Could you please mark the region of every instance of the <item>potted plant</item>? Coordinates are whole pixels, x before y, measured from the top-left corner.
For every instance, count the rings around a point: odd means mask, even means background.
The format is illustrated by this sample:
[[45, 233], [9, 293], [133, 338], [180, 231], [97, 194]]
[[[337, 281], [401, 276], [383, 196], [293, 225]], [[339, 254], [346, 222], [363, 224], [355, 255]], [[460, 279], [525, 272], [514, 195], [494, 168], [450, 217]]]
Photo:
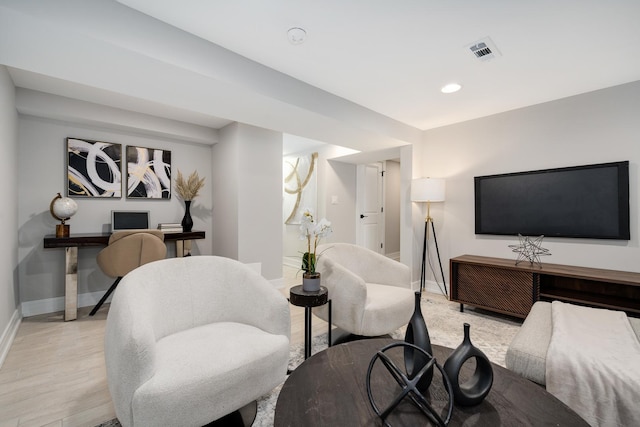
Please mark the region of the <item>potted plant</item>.
[[321, 238], [330, 236], [332, 232], [331, 223], [324, 218], [316, 223], [313, 213], [310, 209], [306, 208], [303, 212], [300, 230], [300, 240], [307, 240], [307, 248], [302, 257], [303, 283], [303, 291], [318, 291], [320, 288], [320, 273], [316, 271], [317, 253], [316, 255], [317, 246]]

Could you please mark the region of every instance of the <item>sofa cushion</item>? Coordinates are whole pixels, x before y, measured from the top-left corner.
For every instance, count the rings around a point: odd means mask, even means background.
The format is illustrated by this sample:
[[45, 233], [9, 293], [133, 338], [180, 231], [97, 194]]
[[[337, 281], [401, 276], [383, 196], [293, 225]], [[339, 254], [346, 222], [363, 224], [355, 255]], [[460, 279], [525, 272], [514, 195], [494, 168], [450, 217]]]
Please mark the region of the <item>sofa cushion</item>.
[[[239, 323], [221, 322], [197, 327], [166, 336], [157, 342], [156, 353], [156, 368], [153, 376], [135, 392], [133, 403], [134, 419], [145, 420], [146, 425], [180, 426], [195, 425], [204, 425], [245, 405], [252, 400], [251, 396], [266, 394], [281, 382], [287, 366], [280, 361], [288, 360], [289, 344], [286, 336], [269, 334], [255, 327]], [[224, 404], [217, 399], [224, 395]]]
[[518, 332], [508, 348], [505, 357], [505, 363], [507, 368], [538, 384], [545, 385], [546, 359], [546, 354], [550, 343], [552, 330], [551, 318], [551, 303], [539, 301], [534, 304]]

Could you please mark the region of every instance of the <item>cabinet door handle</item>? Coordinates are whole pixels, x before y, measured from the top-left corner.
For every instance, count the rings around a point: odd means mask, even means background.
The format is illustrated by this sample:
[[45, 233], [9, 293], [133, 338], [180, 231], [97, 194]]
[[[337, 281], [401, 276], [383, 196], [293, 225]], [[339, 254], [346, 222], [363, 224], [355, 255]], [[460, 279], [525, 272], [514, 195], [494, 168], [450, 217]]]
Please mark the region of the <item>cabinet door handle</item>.
[[368, 216], [361, 214], [360, 215], [361, 220], [362, 219], [368, 217]]

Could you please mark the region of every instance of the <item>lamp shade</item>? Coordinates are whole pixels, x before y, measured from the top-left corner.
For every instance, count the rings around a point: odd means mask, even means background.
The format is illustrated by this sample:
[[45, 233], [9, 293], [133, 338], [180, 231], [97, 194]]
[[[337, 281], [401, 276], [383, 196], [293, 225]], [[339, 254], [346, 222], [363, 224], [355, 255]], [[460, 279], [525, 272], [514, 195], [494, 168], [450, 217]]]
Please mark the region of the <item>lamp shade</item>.
[[445, 180], [442, 178], [421, 178], [412, 180], [411, 191], [411, 200], [414, 202], [441, 202], [445, 200]]

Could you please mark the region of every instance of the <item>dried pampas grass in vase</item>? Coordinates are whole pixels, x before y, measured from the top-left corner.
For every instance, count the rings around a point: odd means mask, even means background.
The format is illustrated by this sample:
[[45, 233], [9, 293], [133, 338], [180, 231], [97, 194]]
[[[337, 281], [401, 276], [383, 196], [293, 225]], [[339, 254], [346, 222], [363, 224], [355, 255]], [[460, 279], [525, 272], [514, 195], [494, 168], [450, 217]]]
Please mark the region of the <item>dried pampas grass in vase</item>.
[[205, 178], [200, 178], [196, 169], [185, 182], [184, 178], [182, 174], [178, 169], [175, 185], [176, 194], [185, 201], [192, 201], [195, 197], [199, 195], [200, 189], [204, 186], [204, 182]]
[[198, 196], [199, 192], [203, 187], [205, 178], [200, 178], [196, 170], [190, 175], [185, 182], [184, 178], [182, 174], [178, 169], [175, 185], [175, 190], [179, 197], [183, 199], [185, 203], [185, 214], [181, 223], [184, 232], [188, 232], [192, 231], [193, 223], [190, 212], [191, 201]]

